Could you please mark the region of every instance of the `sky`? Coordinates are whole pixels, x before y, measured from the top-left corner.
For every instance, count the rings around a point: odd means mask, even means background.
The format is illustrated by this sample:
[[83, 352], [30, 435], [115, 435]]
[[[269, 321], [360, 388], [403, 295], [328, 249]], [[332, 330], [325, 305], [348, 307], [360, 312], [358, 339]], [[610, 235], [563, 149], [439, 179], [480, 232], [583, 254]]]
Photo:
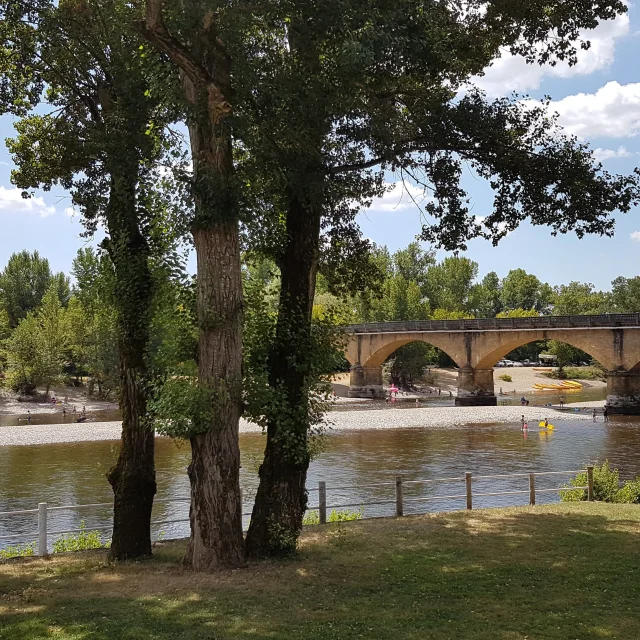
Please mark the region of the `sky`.
[[[640, 54], [640, 1], [630, 5], [628, 14], [602, 24], [584, 35], [593, 43], [589, 51], [580, 51], [578, 64], [572, 67], [565, 64], [549, 67], [527, 65], [522, 59], [506, 54], [474, 82], [492, 97], [509, 95], [514, 91], [539, 99], [548, 94], [564, 129], [590, 144], [608, 172], [627, 174], [640, 164], [640, 84], [636, 64]], [[512, 269], [522, 268], [555, 286], [574, 280], [593, 283], [599, 289], [607, 289], [615, 276], [640, 276], [640, 210], [634, 209], [629, 213], [616, 215], [616, 233], [614, 238], [589, 237], [579, 240], [573, 235], [552, 237], [548, 228], [524, 224], [495, 247], [485, 240], [473, 240], [464, 255], [478, 262], [480, 277], [493, 270], [503, 277]], [[0, 269], [12, 253], [23, 249], [36, 250], [49, 259], [53, 270], [68, 272], [77, 250], [93, 242], [82, 237], [83, 227], [71, 209], [69, 196], [62, 191], [38, 192], [35, 197], [25, 201], [9, 179], [13, 162], [3, 143], [0, 148]], [[414, 188], [409, 195], [393, 175], [388, 175], [389, 191], [358, 217], [364, 236], [395, 251], [413, 241], [420, 232], [423, 214], [415, 203], [423, 199], [422, 192]], [[487, 216], [492, 209], [492, 194], [486, 184], [468, 171], [464, 179], [474, 215]], [[14, 135], [12, 118], [0, 117], [0, 140]]]

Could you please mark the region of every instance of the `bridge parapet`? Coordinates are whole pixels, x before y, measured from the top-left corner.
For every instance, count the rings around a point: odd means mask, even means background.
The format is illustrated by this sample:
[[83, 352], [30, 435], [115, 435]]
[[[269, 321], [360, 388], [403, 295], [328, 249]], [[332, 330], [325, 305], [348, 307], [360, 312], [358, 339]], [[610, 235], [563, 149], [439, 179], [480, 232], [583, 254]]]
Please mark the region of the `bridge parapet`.
[[492, 318], [445, 320], [407, 321], [356, 324], [343, 327], [346, 334], [438, 332], [462, 331], [466, 332], [473, 331], [507, 330], [512, 329], [527, 330], [597, 328], [625, 328], [640, 327], [640, 312], [630, 314], [618, 314], [528, 317], [516, 318]]

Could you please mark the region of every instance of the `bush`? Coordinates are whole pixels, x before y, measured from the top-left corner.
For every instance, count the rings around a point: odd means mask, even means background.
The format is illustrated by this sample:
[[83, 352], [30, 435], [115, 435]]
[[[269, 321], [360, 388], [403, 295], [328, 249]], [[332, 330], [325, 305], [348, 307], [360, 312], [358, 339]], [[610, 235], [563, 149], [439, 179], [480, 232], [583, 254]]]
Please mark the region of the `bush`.
[[[640, 504], [640, 476], [634, 480], [625, 482], [624, 486], [620, 488], [619, 471], [610, 467], [606, 460], [602, 465], [594, 467], [594, 499], [598, 501], [613, 503]], [[587, 500], [587, 489], [570, 489], [561, 492], [560, 496], [562, 502], [574, 502]], [[573, 487], [587, 486], [587, 473], [580, 473], [568, 483]]]
[[[594, 486], [594, 499], [598, 501], [609, 502], [615, 502], [615, 497], [619, 490], [619, 473], [617, 469], [611, 469], [607, 460], [600, 466], [595, 465], [593, 482]], [[587, 500], [587, 489], [576, 489], [561, 492], [560, 496], [562, 502], [574, 502]], [[586, 486], [588, 481], [586, 471], [579, 474], [568, 483], [573, 487], [579, 487]]]
[[546, 372], [542, 372], [543, 376], [554, 379], [568, 379], [595, 380], [606, 381], [607, 377], [606, 372], [598, 367], [591, 366], [587, 367], [566, 367], [561, 371], [556, 369]]
[[499, 379], [505, 382], [512, 382], [512, 376], [508, 374], [503, 374], [499, 376]]
[[[333, 510], [328, 514], [327, 521], [328, 523], [345, 522], [363, 519], [363, 507], [359, 511], [341, 510]], [[303, 525], [316, 525], [320, 523], [319, 512], [318, 510], [310, 510], [305, 516], [303, 520]]]
[[84, 519], [80, 524], [80, 532], [73, 534], [66, 534], [57, 539], [53, 544], [53, 553], [61, 553], [75, 551], [79, 551], [103, 548], [108, 548], [110, 545], [110, 540], [103, 544], [101, 539], [101, 535], [99, 531], [86, 531], [86, 525]]
[[635, 480], [625, 482], [624, 486], [620, 489], [616, 495], [616, 502], [630, 504], [640, 504], [640, 478], [636, 478]]
[[35, 552], [36, 544], [38, 543], [34, 542], [33, 543], [21, 545], [9, 546], [4, 549], [0, 550], [0, 560], [4, 560], [19, 557], [24, 557], [33, 556]]

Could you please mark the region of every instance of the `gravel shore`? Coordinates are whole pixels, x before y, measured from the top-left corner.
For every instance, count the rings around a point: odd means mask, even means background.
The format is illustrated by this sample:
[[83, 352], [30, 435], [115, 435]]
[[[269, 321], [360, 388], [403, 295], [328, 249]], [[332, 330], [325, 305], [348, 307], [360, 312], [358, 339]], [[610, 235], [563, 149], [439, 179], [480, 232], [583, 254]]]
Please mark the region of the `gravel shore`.
[[[487, 407], [450, 407], [331, 412], [328, 417], [332, 431], [425, 427], [444, 428], [474, 423], [483, 424], [518, 423], [523, 413], [527, 421], [534, 422], [552, 416], [568, 421], [589, 419], [591, 413], [586, 410], [594, 407], [601, 408], [605, 401], [575, 403], [583, 410], [579, 413], [567, 411], [561, 413], [553, 408], [509, 406]], [[46, 444], [70, 442], [120, 440], [121, 423], [116, 421], [78, 424], [42, 425], [30, 425], [6, 427], [0, 427], [0, 446]], [[242, 419], [240, 427], [240, 432], [261, 432], [260, 427]]]

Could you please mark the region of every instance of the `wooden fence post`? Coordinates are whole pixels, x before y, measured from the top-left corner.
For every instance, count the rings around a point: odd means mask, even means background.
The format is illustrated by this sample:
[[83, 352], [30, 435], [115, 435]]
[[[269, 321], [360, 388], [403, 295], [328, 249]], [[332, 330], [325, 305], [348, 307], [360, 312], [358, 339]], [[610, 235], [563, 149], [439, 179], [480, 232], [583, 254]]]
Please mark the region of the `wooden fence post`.
[[327, 518], [326, 488], [326, 481], [319, 481], [319, 520], [320, 524], [326, 524]]
[[47, 524], [47, 503], [38, 503], [38, 556], [48, 556]]
[[396, 517], [403, 517], [403, 482], [401, 476], [396, 476]]
[[535, 506], [536, 502], [535, 483], [535, 474], [530, 472], [529, 479], [529, 492], [530, 496], [529, 498], [531, 506]]
[[465, 474], [466, 494], [466, 508], [471, 511], [472, 507], [472, 473], [468, 472]]
[[590, 465], [587, 468], [587, 495], [588, 501], [594, 501], [594, 486], [593, 475], [594, 467]]

